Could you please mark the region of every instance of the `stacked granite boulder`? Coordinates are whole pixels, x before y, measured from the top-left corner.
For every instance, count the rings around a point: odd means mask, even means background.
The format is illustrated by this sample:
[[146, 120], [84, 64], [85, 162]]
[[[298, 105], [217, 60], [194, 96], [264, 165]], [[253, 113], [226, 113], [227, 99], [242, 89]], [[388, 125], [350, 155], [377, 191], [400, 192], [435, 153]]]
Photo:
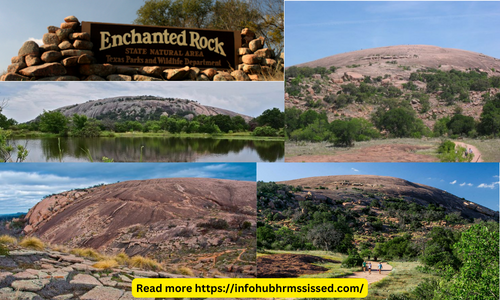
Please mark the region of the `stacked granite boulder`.
[[255, 39], [255, 34], [246, 27], [242, 32], [243, 47], [239, 49], [240, 63], [237, 70], [231, 72], [212, 68], [201, 70], [196, 67], [186, 67], [178, 69], [168, 69], [158, 66], [148, 66], [136, 68], [106, 64], [97, 64], [92, 50], [93, 46], [88, 33], [81, 31], [81, 24], [75, 16], [70, 16], [65, 18], [60, 27], [52, 26], [47, 27], [48, 33], [44, 34], [42, 47], [33, 41], [26, 41], [18, 52], [18, 56], [12, 58], [6, 74], [0, 77], [0, 81], [112, 81], [174, 81], [185, 80], [208, 81], [255, 81], [266, 80], [265, 75], [283, 69], [283, 60], [275, 58], [271, 50], [264, 47], [264, 38]]
[[253, 81], [265, 81], [267, 76], [272, 76], [277, 71], [282, 72], [284, 67], [283, 62], [283, 54], [278, 59], [272, 49], [264, 48], [265, 38], [263, 37], [256, 38], [254, 32], [247, 28], [246, 28], [241, 31], [242, 42], [242, 46], [239, 50], [239, 60], [238, 71], [244, 72]]

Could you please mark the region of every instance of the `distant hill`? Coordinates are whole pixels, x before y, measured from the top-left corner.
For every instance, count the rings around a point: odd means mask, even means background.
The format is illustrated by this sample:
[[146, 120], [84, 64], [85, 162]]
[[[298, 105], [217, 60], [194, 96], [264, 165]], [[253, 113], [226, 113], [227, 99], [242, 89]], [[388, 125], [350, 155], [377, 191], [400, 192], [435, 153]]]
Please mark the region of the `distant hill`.
[[336, 176], [313, 177], [281, 182], [280, 183], [295, 186], [302, 186], [305, 191], [295, 194], [301, 197], [312, 197], [312, 199], [320, 199], [329, 198], [333, 200], [342, 200], [347, 203], [352, 203], [353, 205], [366, 206], [370, 205], [373, 199], [377, 199], [381, 201], [390, 198], [396, 198], [401, 199], [408, 203], [414, 203], [426, 207], [431, 204], [435, 206], [444, 208], [446, 213], [458, 212], [465, 218], [479, 218], [487, 220], [497, 218], [499, 213], [480, 205], [459, 197], [440, 189], [417, 183], [410, 182], [406, 180], [392, 177], [368, 175], [342, 175]]
[[69, 118], [72, 114], [86, 115], [87, 117], [100, 120], [105, 119], [109, 119], [114, 121], [131, 119], [139, 121], [154, 120], [159, 119], [161, 115], [179, 115], [189, 119], [195, 116], [202, 115], [212, 116], [221, 114], [228, 115], [232, 117], [241, 116], [248, 122], [253, 119], [253, 117], [241, 114], [225, 109], [209, 106], [202, 105], [196, 101], [176, 98], [165, 98], [153, 96], [125, 96], [121, 97], [115, 97], [96, 100], [91, 100], [84, 103], [67, 106], [55, 109], [55, 111], [59, 111]]
[[[495, 74], [500, 75], [500, 59], [474, 52], [456, 49], [427, 45], [399, 45], [359, 50], [330, 56], [320, 59], [296, 65], [299, 67], [324, 67], [328, 68], [332, 66], [349, 69], [346, 66], [361, 65], [355, 68], [355, 72], [374, 77], [387, 74], [397, 75], [406, 73], [397, 65], [411, 66], [414, 68], [431, 68], [452, 69], [460, 70], [464, 71], [469, 68], [479, 68], [491, 75]], [[394, 61], [397, 63], [391, 64], [385, 63]]]
[[5, 214], [0, 214], [0, 221], [4, 221], [13, 219], [14, 218], [19, 218], [19, 217], [27, 214], [25, 213], [17, 212], [19, 213]]

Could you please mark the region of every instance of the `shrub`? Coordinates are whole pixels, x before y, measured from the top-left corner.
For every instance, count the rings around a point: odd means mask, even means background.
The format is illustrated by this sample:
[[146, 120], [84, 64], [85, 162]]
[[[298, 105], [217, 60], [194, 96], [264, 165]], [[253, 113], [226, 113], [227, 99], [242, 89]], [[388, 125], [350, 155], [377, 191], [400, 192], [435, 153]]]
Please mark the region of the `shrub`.
[[152, 270], [154, 271], [163, 269], [159, 263], [156, 260], [148, 258], [139, 255], [135, 255], [137, 256], [132, 257], [129, 262], [129, 267], [136, 268], [138, 268], [146, 270]]
[[95, 267], [94, 268], [100, 269], [107, 270], [118, 267], [118, 265], [119, 265], [117, 261], [113, 259], [109, 259], [111, 260], [106, 260], [100, 261], [91, 266]]
[[114, 257], [114, 260], [118, 262], [121, 265], [127, 265], [129, 263], [130, 259], [130, 258], [126, 253], [122, 252], [118, 254]]
[[45, 248], [45, 244], [39, 239], [35, 237], [26, 237], [18, 244], [22, 247], [37, 250], [44, 250]]
[[188, 276], [194, 276], [194, 274], [192, 270], [190, 268], [186, 267], [181, 267], [177, 269], [177, 272], [180, 274]]
[[15, 245], [17, 243], [17, 239], [11, 236], [7, 235], [3, 235], [1, 236], [0, 237], [0, 244], [7, 245]]
[[97, 260], [101, 260], [105, 258], [94, 249], [90, 248], [75, 248], [70, 251], [70, 253], [78, 256], [92, 259]]
[[349, 254], [347, 258], [346, 259], [342, 261], [342, 265], [341, 266], [345, 268], [350, 268], [354, 267], [361, 266], [363, 262], [363, 260], [357, 250], [353, 249], [351, 250], [349, 250]]
[[227, 221], [223, 219], [221, 219], [211, 218], [208, 222], [204, 223], [200, 223], [196, 225], [199, 227], [211, 228], [216, 229], [228, 229], [229, 227], [229, 225]]
[[252, 133], [253, 136], [269, 136], [273, 137], [278, 135], [278, 134], [277, 130], [269, 126], [265, 126], [261, 127], [256, 127]]

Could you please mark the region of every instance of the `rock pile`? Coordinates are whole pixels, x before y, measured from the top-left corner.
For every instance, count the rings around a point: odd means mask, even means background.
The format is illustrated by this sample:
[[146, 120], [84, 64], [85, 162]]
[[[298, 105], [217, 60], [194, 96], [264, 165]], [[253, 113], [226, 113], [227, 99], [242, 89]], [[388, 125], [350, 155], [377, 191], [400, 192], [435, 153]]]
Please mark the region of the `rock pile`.
[[81, 81], [175, 81], [184, 80], [207, 81], [261, 81], [266, 80], [265, 75], [274, 73], [275, 70], [283, 71], [283, 53], [278, 59], [269, 48], [264, 48], [264, 37], [255, 38], [255, 34], [247, 28], [243, 29], [241, 34], [244, 47], [239, 49], [239, 56], [240, 64], [236, 70], [230, 71], [211, 68], [201, 70], [196, 67], [186, 67], [178, 69], [168, 69], [158, 66], [147, 66], [139, 68], [134, 68], [109, 64], [97, 64], [92, 50], [93, 46], [88, 33], [82, 32], [79, 20], [74, 15], [65, 18], [60, 27], [52, 26], [47, 27], [48, 33], [44, 34], [42, 47], [33, 41], [26, 41], [18, 52], [18, 56], [12, 58], [6, 74], [0, 77], [0, 81]]
[[115, 268], [107, 270], [102, 270], [92, 267], [95, 262], [82, 258], [55, 251], [33, 251], [24, 249], [10, 252], [8, 256], [0, 257], [0, 299], [10, 300], [21, 299], [42, 300], [46, 299], [63, 300], [96, 300], [100, 299], [113, 300], [132, 300], [131, 287], [131, 283], [134, 278], [187, 278], [187, 276], [162, 272], [146, 271], [134, 268]]

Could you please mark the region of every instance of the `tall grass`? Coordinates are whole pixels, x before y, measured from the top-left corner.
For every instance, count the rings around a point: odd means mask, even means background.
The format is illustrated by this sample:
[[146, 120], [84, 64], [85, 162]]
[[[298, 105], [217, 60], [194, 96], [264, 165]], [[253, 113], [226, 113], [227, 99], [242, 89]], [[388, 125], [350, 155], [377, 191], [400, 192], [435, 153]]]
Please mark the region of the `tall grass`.
[[103, 260], [98, 262], [91, 266], [95, 267], [94, 268], [106, 270], [112, 269], [118, 267], [119, 265], [117, 261], [113, 259], [106, 259], [108, 260]]
[[45, 244], [39, 239], [35, 237], [26, 237], [18, 244], [22, 247], [35, 250], [44, 250], [45, 248]]
[[17, 239], [14, 237], [7, 235], [1, 235], [0, 238], [0, 244], [7, 245], [13, 245], [17, 244]]
[[91, 248], [76, 248], [71, 250], [70, 249], [70, 253], [75, 255], [78, 256], [88, 258], [95, 260], [103, 260], [106, 258], [103, 256], [95, 250]]
[[138, 255], [133, 257], [129, 260], [129, 267], [133, 268], [137, 268], [147, 270], [151, 270], [155, 271], [158, 270], [164, 270], [158, 261]]

